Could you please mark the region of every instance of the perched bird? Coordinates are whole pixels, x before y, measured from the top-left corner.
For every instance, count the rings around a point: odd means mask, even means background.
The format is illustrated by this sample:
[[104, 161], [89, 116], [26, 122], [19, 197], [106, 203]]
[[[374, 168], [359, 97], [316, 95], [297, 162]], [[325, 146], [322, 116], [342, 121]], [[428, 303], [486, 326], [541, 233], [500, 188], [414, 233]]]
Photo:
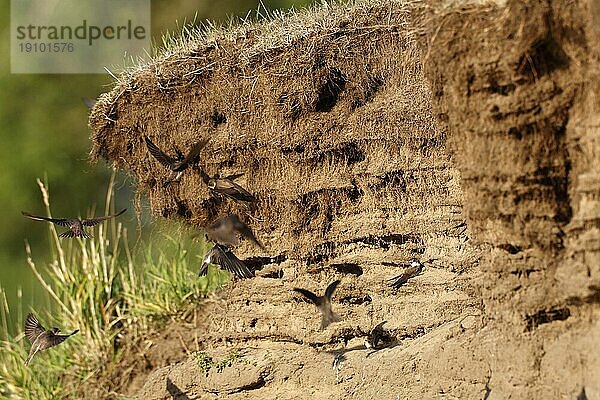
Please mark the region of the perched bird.
[[25, 325], [25, 335], [32, 345], [24, 365], [28, 365], [36, 353], [43, 350], [53, 347], [61, 343], [71, 336], [79, 332], [79, 330], [75, 330], [71, 334], [63, 335], [59, 335], [60, 329], [55, 327], [47, 330], [43, 327], [32, 313], [29, 313], [26, 318]]
[[226, 246], [217, 243], [213, 247], [203, 258], [203, 262], [198, 273], [198, 276], [203, 276], [207, 274], [209, 264], [213, 264], [218, 265], [237, 276], [239, 278], [250, 278], [254, 276], [254, 273], [250, 271], [246, 265]]
[[258, 247], [264, 250], [264, 246], [259, 242], [249, 226], [239, 219], [241, 218], [234, 214], [219, 219], [205, 228], [207, 233], [207, 239], [213, 242], [221, 244], [228, 247], [234, 247], [239, 245], [240, 241], [237, 235], [239, 234], [249, 240]]
[[65, 238], [71, 238], [75, 237], [86, 238], [92, 238], [92, 235], [85, 231], [84, 227], [89, 226], [94, 226], [105, 220], [116, 217], [124, 213], [126, 210], [125, 208], [116, 214], [107, 216], [86, 219], [70, 218], [72, 219], [62, 218], [53, 218], [33, 215], [24, 211], [21, 213], [26, 217], [35, 220], [42, 221], [46, 221], [69, 228], [69, 229], [58, 236]]
[[199, 170], [203, 180], [211, 191], [212, 192], [224, 195], [236, 201], [249, 202], [253, 202], [257, 199], [244, 188], [233, 181], [243, 175], [243, 173], [231, 175], [226, 177], [222, 177], [218, 174], [215, 174], [211, 179], [203, 170]]
[[82, 100], [86, 107], [91, 110], [95, 105], [97, 102], [97, 100], [92, 99], [88, 97], [83, 97]]
[[383, 326], [387, 321], [384, 320], [375, 326], [370, 332], [367, 338], [364, 342], [365, 347], [368, 349], [377, 349], [379, 342], [383, 339], [385, 335], [385, 331], [383, 330]]
[[293, 290], [301, 294], [314, 304], [321, 313], [322, 314], [321, 331], [334, 322], [337, 322], [341, 320], [340, 316], [332, 311], [331, 300], [333, 293], [341, 281], [340, 280], [336, 280], [327, 287], [324, 296], [318, 296], [308, 290], [299, 288], [294, 288]]
[[209, 139], [205, 138], [194, 144], [186, 156], [178, 154], [177, 158], [173, 158], [163, 152], [147, 137], [145, 137], [145, 142], [149, 152], [158, 162], [172, 171], [172, 175], [163, 185], [163, 187], [167, 187], [172, 181], [178, 181], [185, 170], [192, 164], [198, 162], [198, 156], [203, 147], [208, 143]]
[[389, 286], [399, 289], [403, 285], [410, 279], [420, 274], [425, 266], [417, 259], [411, 259], [408, 267], [404, 270], [402, 274], [389, 279]]

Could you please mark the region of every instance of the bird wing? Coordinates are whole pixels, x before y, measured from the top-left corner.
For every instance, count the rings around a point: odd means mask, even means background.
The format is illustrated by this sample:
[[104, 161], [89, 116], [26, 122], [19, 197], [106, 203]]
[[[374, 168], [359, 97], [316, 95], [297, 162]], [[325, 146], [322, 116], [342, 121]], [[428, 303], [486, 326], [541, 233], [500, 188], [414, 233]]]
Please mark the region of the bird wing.
[[244, 173], [240, 173], [236, 174], [230, 175], [224, 178], [225, 179], [232, 181], [233, 181], [238, 178], [244, 175]]
[[145, 137], [145, 142], [148, 149], [152, 156], [163, 165], [167, 167], [171, 168], [175, 161], [175, 160], [163, 152], [147, 137]]
[[234, 246], [239, 245], [239, 241], [236, 235], [234, 228], [234, 224], [229, 216], [218, 219], [218, 220], [206, 227], [207, 235], [210, 240], [223, 245]]
[[403, 273], [399, 275], [388, 279], [389, 283], [389, 286], [393, 287], [397, 289], [399, 288], [406, 283], [409, 278], [406, 274], [407, 273]]
[[47, 330], [42, 326], [38, 320], [33, 314], [34, 313], [29, 313], [26, 317], [24, 331], [25, 329], [25, 335], [29, 341], [33, 344], [36, 339]]
[[237, 215], [232, 215], [227, 217], [229, 221], [232, 225], [233, 229], [238, 232], [249, 240], [257, 246], [263, 250], [265, 249], [263, 245], [259, 242], [253, 232], [248, 225], [241, 220]]
[[371, 346], [371, 347], [376, 349], [385, 332], [382, 327], [388, 321], [384, 320], [371, 329], [371, 330], [368, 336], [367, 341]]
[[254, 275], [243, 262], [236, 257], [235, 254], [219, 245], [217, 245], [214, 247], [216, 250], [211, 259], [211, 263], [216, 264], [220, 266], [240, 278], [250, 278], [254, 276]]
[[198, 276], [205, 276], [208, 272], [208, 268], [212, 258], [216, 251], [216, 246], [214, 246], [209, 251], [204, 257], [200, 268], [198, 272]]
[[383, 325], [388, 321], [384, 320], [371, 329], [371, 335], [372, 335], [376, 332], [381, 330]]
[[409, 267], [402, 273], [392, 278], [388, 279], [389, 285], [397, 289], [403, 285], [411, 278], [417, 275], [421, 268], [419, 267]]
[[33, 215], [24, 211], [21, 211], [22, 215], [33, 220], [43, 221], [47, 221], [61, 226], [69, 226], [69, 220], [64, 218], [54, 218], [39, 216]]
[[215, 186], [214, 190], [227, 196], [237, 200], [249, 202], [255, 201], [255, 197], [245, 189], [239, 185], [227, 179], [222, 178], [215, 180]]
[[203, 276], [207, 275], [208, 271], [209, 262], [204, 260], [198, 272], [198, 276]]
[[82, 225], [87, 226], [94, 226], [105, 220], [113, 218], [119, 216], [124, 213], [127, 209], [124, 209], [117, 213], [117, 214], [99, 217], [94, 218], [84, 219], [82, 221]]
[[64, 238], [71, 238], [79, 236], [75, 233], [75, 232], [71, 230], [67, 230], [59, 235], [59, 237]]
[[208, 142], [210, 138], [203, 138], [202, 140], [193, 145], [189, 152], [185, 158], [182, 163], [182, 165], [186, 165], [194, 161], [194, 159], [198, 156], [200, 152], [205, 146]]
[[64, 238], [72, 238], [77, 237], [85, 239], [90, 239], [94, 237], [83, 229], [77, 231], [70, 229], [60, 234], [59, 237]]
[[210, 176], [202, 169], [200, 169], [200, 174], [203, 181], [208, 185], [208, 184], [210, 180]]
[[325, 293], [325, 297], [330, 300], [334, 292], [341, 281], [340, 280], [336, 280], [330, 284], [329, 285], [326, 289]]
[[294, 288], [293, 290], [301, 294], [306, 298], [309, 300], [318, 307], [322, 304], [323, 300], [312, 292], [308, 290], [300, 288]]
[[44, 348], [46, 349], [52, 347], [53, 347], [61, 343], [71, 336], [79, 332], [79, 330], [76, 330], [70, 334], [64, 335], [62, 335], [50, 334]]

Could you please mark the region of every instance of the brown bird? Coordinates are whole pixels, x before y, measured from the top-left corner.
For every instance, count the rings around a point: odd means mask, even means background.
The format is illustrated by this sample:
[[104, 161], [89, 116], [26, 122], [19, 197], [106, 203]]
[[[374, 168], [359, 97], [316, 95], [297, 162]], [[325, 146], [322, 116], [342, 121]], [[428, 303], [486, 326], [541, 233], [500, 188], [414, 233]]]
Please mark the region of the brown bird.
[[21, 213], [26, 217], [35, 220], [42, 221], [46, 221], [69, 228], [69, 229], [58, 236], [65, 238], [71, 238], [75, 237], [86, 238], [92, 238], [93, 236], [85, 231], [84, 227], [89, 226], [94, 226], [105, 220], [116, 217], [124, 213], [127, 209], [123, 209], [119, 213], [112, 215], [94, 218], [84, 219], [73, 218], [69, 219], [65, 218], [53, 218], [33, 215], [24, 211]]
[[407, 268], [403, 272], [403, 273], [397, 276], [388, 279], [389, 283], [389, 286], [399, 289], [403, 285], [410, 279], [420, 274], [425, 266], [420, 261], [416, 259], [412, 259], [409, 264]]
[[384, 320], [375, 326], [370, 332], [367, 338], [364, 342], [364, 346], [368, 349], [377, 349], [379, 342], [383, 340], [386, 334], [383, 328], [383, 326], [387, 321]]
[[209, 264], [213, 264], [218, 265], [242, 279], [246, 278], [250, 278], [254, 276], [253, 272], [249, 270], [247, 266], [226, 246], [217, 243], [213, 247], [205, 256], [202, 264], [198, 273], [198, 276], [203, 276], [207, 274]]
[[299, 288], [294, 288], [293, 290], [301, 294], [313, 303], [322, 314], [321, 331], [334, 322], [338, 322], [341, 320], [340, 316], [332, 311], [331, 300], [333, 293], [341, 281], [340, 280], [336, 280], [327, 287], [324, 296], [318, 296], [308, 290]]
[[233, 181], [243, 175], [243, 173], [231, 175], [226, 177], [222, 177], [218, 174], [215, 174], [211, 179], [203, 170], [199, 170], [203, 180], [207, 185], [211, 192], [224, 195], [236, 201], [249, 202], [253, 202], [257, 199], [244, 188], [234, 182]]
[[241, 218], [234, 214], [219, 219], [205, 228], [207, 233], [207, 239], [213, 242], [221, 244], [228, 247], [235, 247], [239, 245], [240, 241], [237, 235], [239, 234], [249, 240], [258, 247], [265, 251], [264, 246], [259, 242], [249, 226], [239, 219]]
[[172, 171], [171, 177], [163, 184], [163, 187], [167, 187], [171, 182], [179, 180], [183, 173], [190, 165], [199, 162], [199, 153], [210, 140], [205, 138], [194, 144], [185, 158], [181, 153], [178, 152], [177, 158], [173, 158], [162, 151], [147, 137], [145, 137], [145, 142], [149, 152], [158, 162]]
[[71, 334], [65, 335], [59, 335], [60, 329], [55, 327], [47, 330], [43, 327], [32, 313], [29, 313], [26, 318], [25, 325], [25, 335], [32, 345], [24, 365], [28, 365], [36, 353], [55, 346], [61, 343], [71, 336], [79, 332], [79, 330], [75, 330]]

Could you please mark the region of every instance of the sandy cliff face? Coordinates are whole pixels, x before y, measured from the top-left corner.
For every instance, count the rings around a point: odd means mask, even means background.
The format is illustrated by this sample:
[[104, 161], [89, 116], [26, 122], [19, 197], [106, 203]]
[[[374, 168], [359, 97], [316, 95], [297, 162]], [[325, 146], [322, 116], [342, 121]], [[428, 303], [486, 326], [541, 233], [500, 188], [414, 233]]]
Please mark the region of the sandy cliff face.
[[[598, 235], [598, 127], [594, 122], [598, 117], [597, 89], [598, 59], [598, 6], [593, 2], [558, 2], [510, 2], [504, 7], [470, 7], [445, 13], [438, 30], [428, 32], [423, 41], [430, 52], [424, 63], [433, 88], [436, 111], [447, 116], [450, 151], [460, 172], [465, 209], [474, 244], [488, 248], [479, 264], [485, 278], [481, 287], [489, 327], [496, 331], [501, 345], [492, 351], [494, 376], [490, 384], [501, 393], [539, 398], [571, 397], [585, 385], [589, 397], [598, 398], [598, 352], [593, 346], [599, 340], [598, 307], [599, 292]], [[517, 353], [524, 363], [515, 362]]]
[[[368, 2], [358, 5], [328, 7], [197, 39], [124, 76], [92, 112], [93, 157], [101, 156], [132, 174], [157, 215], [200, 226], [234, 211], [249, 223], [267, 247], [265, 254], [244, 246], [237, 251], [259, 269], [257, 278], [237, 282], [199, 307], [194, 315], [144, 338], [133, 338], [117, 371], [103, 374], [113, 380], [112, 392], [138, 394], [139, 398], [375, 398], [455, 397], [466, 398], [574, 398], [583, 392], [590, 398], [600, 398], [600, 324], [598, 319], [600, 296], [599, 230], [600, 204], [597, 83], [600, 10], [593, 2], [517, 2], [458, 5], [431, 3]], [[145, 150], [144, 134], [173, 154], [203, 137], [211, 137], [199, 164], [210, 174], [245, 173], [239, 181], [259, 199], [249, 207], [210, 196], [197, 171], [187, 171], [182, 180], [166, 189], [161, 186], [168, 174]], [[318, 333], [318, 317], [311, 306], [299, 301], [290, 289], [299, 286], [320, 292], [334, 279], [342, 279], [333, 304], [344, 320]], [[386, 286], [385, 279], [400, 272], [403, 261], [416, 256], [428, 265], [424, 272], [398, 291]], [[243, 354], [221, 372], [203, 373], [193, 352], [201, 349], [215, 359], [226, 358], [232, 348]], [[382, 320], [393, 345], [373, 353], [361, 346], [365, 333]], [[87, 393], [109, 398], [113, 396], [98, 386]]]

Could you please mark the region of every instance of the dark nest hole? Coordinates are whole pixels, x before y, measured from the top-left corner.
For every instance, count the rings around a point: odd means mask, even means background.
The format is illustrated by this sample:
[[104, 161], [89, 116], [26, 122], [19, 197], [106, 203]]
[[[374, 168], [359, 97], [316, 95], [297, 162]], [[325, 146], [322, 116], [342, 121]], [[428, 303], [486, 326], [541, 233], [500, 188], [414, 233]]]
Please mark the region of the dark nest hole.
[[346, 78], [338, 68], [332, 66], [328, 72], [324, 83], [318, 88], [318, 97], [315, 106], [315, 111], [322, 112], [328, 112], [333, 108], [338, 101], [341, 93], [344, 89], [346, 84]]
[[361, 276], [363, 273], [363, 269], [358, 264], [354, 263], [340, 263], [338, 264], [332, 264], [331, 267], [335, 269], [337, 273], [347, 274], [351, 274], [357, 276]]
[[497, 246], [499, 248], [503, 250], [512, 255], [514, 255], [519, 253], [522, 251], [522, 247], [513, 245], [508, 243], [504, 243], [506, 244], [501, 244]]
[[547, 37], [534, 43], [526, 53], [519, 58], [517, 72], [529, 79], [530, 81], [534, 81], [556, 70], [565, 68], [569, 66], [570, 60], [568, 56], [557, 41], [549, 34]]
[[569, 318], [571, 314], [569, 308], [556, 308], [548, 310], [541, 310], [534, 314], [526, 316], [525, 320], [526, 324], [526, 331], [531, 331], [541, 325], [555, 321], [563, 321]]

